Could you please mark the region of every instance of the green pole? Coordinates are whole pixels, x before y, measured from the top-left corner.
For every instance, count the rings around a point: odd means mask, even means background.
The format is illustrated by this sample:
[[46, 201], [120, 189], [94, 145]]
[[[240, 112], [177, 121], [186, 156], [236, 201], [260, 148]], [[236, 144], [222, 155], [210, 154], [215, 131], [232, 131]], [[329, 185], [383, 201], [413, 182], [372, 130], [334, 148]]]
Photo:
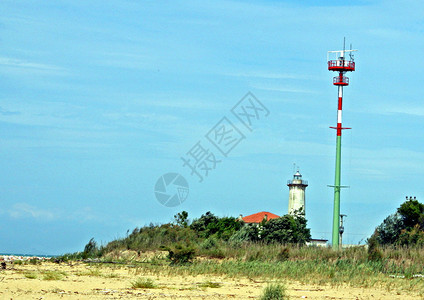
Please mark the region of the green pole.
[[340, 191], [341, 187], [340, 183], [341, 177], [341, 134], [337, 135], [336, 150], [336, 162], [335, 175], [334, 194], [334, 198], [333, 221], [332, 244], [333, 250], [339, 250], [339, 230], [340, 222], [339, 224], [340, 212]]

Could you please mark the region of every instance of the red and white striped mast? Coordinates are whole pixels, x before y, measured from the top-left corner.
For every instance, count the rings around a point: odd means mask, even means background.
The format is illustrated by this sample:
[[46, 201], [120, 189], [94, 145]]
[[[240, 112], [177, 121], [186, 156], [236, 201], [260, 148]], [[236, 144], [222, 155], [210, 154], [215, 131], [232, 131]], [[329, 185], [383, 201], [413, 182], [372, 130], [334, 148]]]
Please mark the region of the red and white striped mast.
[[[334, 187], [334, 197], [333, 220], [332, 243], [333, 250], [339, 250], [340, 218], [340, 189], [344, 186], [341, 186], [341, 142], [342, 130], [351, 128], [342, 127], [342, 114], [343, 92], [343, 87], [349, 85], [349, 78], [343, 75], [347, 72], [351, 72], [355, 71], [355, 64], [352, 53], [358, 50], [346, 50], [343, 46], [343, 50], [333, 51], [328, 51], [327, 56], [328, 66], [328, 70], [338, 72], [338, 76], [333, 78], [333, 85], [338, 86], [338, 99], [337, 122], [337, 127], [329, 127], [337, 130], [336, 141], [336, 158], [335, 179]], [[345, 54], [349, 53], [350, 59], [346, 59]], [[336, 56], [336, 59], [330, 59], [330, 55]]]

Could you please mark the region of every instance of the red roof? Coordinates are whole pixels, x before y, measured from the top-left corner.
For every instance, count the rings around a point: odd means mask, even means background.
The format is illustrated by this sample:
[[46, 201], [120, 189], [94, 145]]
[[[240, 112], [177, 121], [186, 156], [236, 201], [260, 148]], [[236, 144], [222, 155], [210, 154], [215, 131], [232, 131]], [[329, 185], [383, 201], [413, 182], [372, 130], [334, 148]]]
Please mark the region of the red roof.
[[246, 216], [241, 219], [246, 223], [258, 223], [262, 222], [266, 215], [267, 220], [269, 220], [279, 218], [279, 216], [269, 212], [263, 212], [265, 211], [261, 212]]

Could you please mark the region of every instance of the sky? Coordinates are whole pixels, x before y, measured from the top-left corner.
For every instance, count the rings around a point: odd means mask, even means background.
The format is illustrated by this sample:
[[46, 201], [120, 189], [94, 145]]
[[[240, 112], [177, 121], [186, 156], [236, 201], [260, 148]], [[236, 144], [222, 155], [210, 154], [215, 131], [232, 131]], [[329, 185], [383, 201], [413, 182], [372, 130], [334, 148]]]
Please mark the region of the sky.
[[[309, 184], [306, 190], [306, 216], [313, 238], [331, 239], [333, 202], [333, 190], [327, 186], [334, 183], [336, 132], [328, 127], [335, 126], [337, 114], [337, 87], [332, 85], [333, 74], [327, 70], [327, 51], [342, 49], [345, 36], [347, 48], [359, 49], [355, 54], [356, 71], [350, 74], [350, 85], [344, 89], [343, 125], [353, 129], [342, 132], [342, 184], [350, 187], [341, 193], [341, 213], [346, 214], [344, 243], [362, 244], [387, 215], [393, 214], [408, 195], [423, 201], [424, 159], [422, 132], [424, 117], [422, 95], [424, 32], [424, 4], [418, 1], [207, 1], [81, 1], [20, 1], [2, 0], [0, 6], [0, 252], [57, 255], [81, 250], [92, 236], [101, 244], [124, 237], [136, 227], [171, 222], [175, 214], [185, 210], [193, 220], [209, 210], [219, 216], [246, 216], [263, 210], [284, 216], [288, 208], [288, 181], [297, 167]], [[181, 204], [173, 207], [162, 205], [156, 198], [157, 181], [166, 173], [176, 173], [186, 180], [190, 190]], [[235, 113], [249, 98], [260, 109], [249, 127]], [[224, 152], [218, 151], [216, 130], [230, 126], [240, 139], [227, 141]], [[210, 170], [197, 169], [203, 180], [182, 160], [202, 154]]]

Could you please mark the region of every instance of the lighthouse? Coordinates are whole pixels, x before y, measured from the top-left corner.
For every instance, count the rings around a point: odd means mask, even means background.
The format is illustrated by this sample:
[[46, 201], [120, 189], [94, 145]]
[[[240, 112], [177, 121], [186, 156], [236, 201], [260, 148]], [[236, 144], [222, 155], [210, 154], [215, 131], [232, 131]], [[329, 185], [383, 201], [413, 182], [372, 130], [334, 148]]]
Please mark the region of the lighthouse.
[[302, 179], [302, 176], [298, 170], [293, 176], [293, 180], [288, 180], [287, 185], [289, 188], [289, 195], [288, 214], [294, 214], [298, 212], [305, 214], [305, 190], [308, 185], [307, 181]]

